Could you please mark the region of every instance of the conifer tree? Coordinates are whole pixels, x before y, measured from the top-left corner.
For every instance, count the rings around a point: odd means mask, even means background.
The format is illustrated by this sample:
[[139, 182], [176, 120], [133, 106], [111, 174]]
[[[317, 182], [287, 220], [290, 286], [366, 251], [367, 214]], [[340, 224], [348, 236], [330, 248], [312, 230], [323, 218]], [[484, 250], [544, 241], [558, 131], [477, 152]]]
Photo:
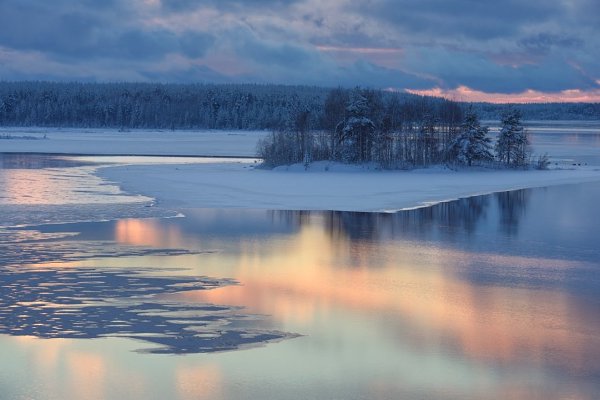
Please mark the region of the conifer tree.
[[525, 130], [521, 121], [521, 114], [519, 110], [510, 107], [502, 116], [502, 125], [495, 148], [497, 160], [509, 166], [523, 166], [528, 163], [529, 149], [529, 141]]
[[494, 159], [491, 150], [491, 140], [488, 136], [489, 127], [485, 126], [481, 126], [478, 116], [470, 108], [466, 114], [458, 136], [453, 140], [450, 146], [450, 151], [454, 158], [457, 162], [471, 166], [474, 161], [488, 161]]
[[339, 123], [336, 129], [339, 143], [339, 149], [341, 160], [345, 162], [364, 162], [371, 161], [371, 153], [375, 129], [375, 125], [368, 115], [370, 110], [367, 98], [362, 94], [360, 90], [354, 90], [350, 103], [346, 108], [347, 117]]

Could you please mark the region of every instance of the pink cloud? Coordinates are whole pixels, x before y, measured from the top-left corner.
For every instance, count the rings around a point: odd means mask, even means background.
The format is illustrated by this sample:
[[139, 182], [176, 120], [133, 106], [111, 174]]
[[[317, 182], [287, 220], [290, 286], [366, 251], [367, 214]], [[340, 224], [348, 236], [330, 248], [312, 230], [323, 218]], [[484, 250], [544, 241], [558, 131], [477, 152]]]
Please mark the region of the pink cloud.
[[435, 88], [426, 90], [415, 90], [407, 89], [406, 91], [413, 94], [442, 97], [458, 101], [475, 102], [504, 103], [537, 103], [560, 102], [574, 103], [581, 102], [600, 102], [600, 89], [583, 90], [577, 89], [564, 90], [559, 92], [544, 92], [532, 90], [527, 90], [520, 93], [507, 94], [501, 93], [489, 93], [475, 90], [465, 86], [461, 86], [455, 89], [447, 90], [439, 88]]

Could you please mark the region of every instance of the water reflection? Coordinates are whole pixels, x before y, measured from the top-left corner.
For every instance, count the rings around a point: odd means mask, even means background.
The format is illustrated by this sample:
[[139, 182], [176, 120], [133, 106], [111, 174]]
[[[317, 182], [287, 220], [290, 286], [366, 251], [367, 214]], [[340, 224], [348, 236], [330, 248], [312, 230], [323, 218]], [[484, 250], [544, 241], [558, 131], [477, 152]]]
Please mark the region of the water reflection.
[[334, 236], [346, 236], [352, 240], [374, 239], [374, 236], [385, 236], [394, 237], [399, 234], [406, 233], [424, 232], [440, 226], [451, 227], [453, 232], [470, 234], [475, 231], [481, 218], [485, 217], [485, 213], [489, 203], [489, 197], [480, 196], [462, 199], [450, 202], [442, 203], [433, 207], [421, 208], [398, 213], [388, 214], [343, 212], [330, 212], [326, 214], [327, 225]]
[[16, 268], [29, 265], [42, 265], [54, 263], [62, 263], [73, 262], [95, 258], [108, 258], [154, 256], [171, 256], [192, 253], [188, 250], [173, 248], [154, 248], [138, 246], [130, 246], [118, 244], [108, 239], [102, 238], [95, 240], [83, 240], [76, 231], [62, 230], [59, 226], [59, 232], [43, 232], [34, 228], [24, 229], [0, 229], [0, 267], [12, 267]]
[[95, 163], [91, 162], [72, 158], [41, 154], [30, 154], [8, 153], [0, 153], [0, 169], [34, 169], [36, 170], [48, 168], [71, 168], [84, 166], [95, 165]]
[[[518, 190], [507, 192], [496, 193], [486, 196], [476, 196], [438, 204], [432, 207], [427, 207], [395, 213], [376, 213], [331, 211], [327, 212], [301, 211], [271, 211], [272, 218], [276, 220], [282, 220], [299, 230], [305, 225], [313, 223], [312, 218], [316, 215], [324, 216], [324, 224], [330, 236], [337, 239], [346, 238], [352, 241], [369, 241], [387, 238], [391, 239], [408, 235], [412, 237], [421, 236], [434, 231], [445, 230], [449, 236], [468, 236], [473, 234], [482, 227], [482, 221], [488, 216], [488, 212], [498, 216], [500, 226], [508, 236], [517, 234], [520, 217], [525, 214], [528, 206], [531, 190]], [[498, 206], [493, 210], [489, 210], [490, 202], [495, 200]]]
[[[449, 369], [455, 368], [456, 379], [476, 386], [495, 387], [491, 392], [480, 392], [473, 398], [590, 398], [600, 387], [597, 377], [600, 372], [600, 338], [594, 332], [600, 330], [597, 226], [588, 218], [598, 211], [588, 207], [587, 199], [600, 191], [600, 186], [588, 186], [580, 192], [572, 187], [529, 190], [469, 199], [393, 215], [334, 212], [269, 212], [264, 221], [286, 221], [293, 227], [287, 235], [258, 240], [248, 232], [245, 238], [236, 238], [226, 248], [237, 255], [230, 272], [243, 286], [173, 295], [176, 299], [246, 306], [253, 312], [270, 314], [275, 321], [287, 330], [308, 334], [318, 355], [301, 346], [293, 356], [308, 363], [329, 363], [333, 360], [361, 360], [362, 365], [375, 366], [387, 357], [398, 357], [369, 373], [359, 366], [330, 365], [349, 375], [360, 370], [371, 378], [392, 368], [403, 387], [419, 386], [443, 387]], [[570, 223], [577, 226], [577, 231], [566, 231], [561, 218], [548, 218], [549, 214], [556, 217], [556, 202], [567, 193], [571, 208], [578, 208]], [[537, 232], [563, 231], [562, 249], [553, 249]], [[449, 398], [465, 397], [470, 391], [454, 381], [445, 388], [453, 393]], [[398, 387], [384, 385], [382, 391], [391, 397], [400, 393]], [[411, 369], [419, 370], [432, 381], [425, 383], [412, 374]]]
[[531, 190], [515, 190], [517, 191], [495, 193], [495, 195], [500, 213], [500, 226], [506, 235], [515, 235], [518, 231], [520, 218], [525, 214], [531, 193]]
[[[503, 365], [522, 364], [574, 368], [580, 373], [598, 367], [595, 362], [600, 356], [600, 338], [589, 338], [586, 333], [591, 326], [600, 327], [600, 321], [594, 313], [595, 307], [576, 300], [566, 293], [540, 289], [514, 288], [510, 282], [508, 286], [482, 285], [462, 279], [461, 272], [465, 269], [482, 268], [482, 264], [510, 271], [504, 280], [516, 279], [521, 272], [513, 266], [572, 269], [575, 265], [552, 259], [531, 259], [491, 254], [475, 255], [448, 248], [395, 242], [392, 246], [383, 247], [373, 242], [371, 237], [358, 241], [355, 236], [333, 237], [323, 230], [319, 218], [313, 218], [311, 223], [306, 223], [292, 241], [282, 241], [268, 244], [240, 243], [242, 253], [234, 273], [244, 286], [199, 293], [182, 293], [175, 298], [246, 306], [254, 312], [271, 314], [278, 321], [286, 326], [320, 331], [324, 320], [333, 325], [346, 326], [343, 315], [350, 314], [373, 328], [361, 334], [370, 346], [391, 346], [390, 351], [398, 345], [407, 346], [419, 352], [449, 352], [474, 360], [499, 362]], [[593, 315], [583, 320], [580, 313]], [[547, 346], [552, 346], [552, 352], [547, 352]], [[322, 348], [325, 353], [332, 349]]]
[[[174, 304], [184, 308], [218, 304], [234, 313], [243, 311], [267, 317], [242, 321], [259, 332], [296, 332], [305, 336], [246, 352], [236, 352], [205, 358], [194, 357], [162, 359], [149, 356], [142, 361], [137, 354], [123, 356], [102, 343], [91, 346], [99, 360], [92, 357], [78, 360], [113, 369], [139, 383], [133, 395], [125, 384], [117, 397], [194, 399], [200, 396], [215, 398], [454, 398], [480, 399], [529, 398], [559, 399], [564, 398], [593, 399], [600, 390], [600, 299], [598, 210], [595, 199], [600, 195], [600, 185], [589, 184], [514, 192], [473, 198], [396, 214], [377, 214], [330, 212], [281, 212], [226, 210], [185, 210], [186, 218], [154, 220], [135, 220], [42, 227], [36, 235], [55, 235], [56, 242], [116, 242], [115, 246], [187, 249], [178, 255], [142, 254], [135, 258], [87, 259], [71, 264], [77, 281], [87, 282], [85, 267], [97, 270], [110, 265], [118, 275], [142, 264], [181, 269], [176, 277], [225, 276], [241, 283], [202, 290], [169, 288], [157, 297], [160, 305], [152, 323], [183, 336], [182, 348], [189, 345], [176, 323], [195, 327], [208, 321], [190, 321], [187, 315], [173, 318], [168, 307]], [[96, 389], [101, 392], [118, 386], [120, 381], [106, 374]], [[149, 316], [138, 304], [129, 316], [133, 325]], [[69, 354], [77, 349], [67, 341], [63, 351]], [[79, 236], [60, 238], [61, 232], [79, 232]], [[154, 334], [157, 327], [142, 324], [143, 330]], [[56, 282], [55, 276], [39, 276], [42, 281]], [[20, 308], [25, 315], [38, 313]], [[136, 371], [122, 366], [136, 364]], [[108, 290], [108, 297], [120, 297]], [[150, 283], [150, 287], [169, 285]]]
[[[123, 258], [134, 259], [169, 257], [204, 253], [185, 249], [169, 248], [169, 244], [152, 238], [143, 245], [129, 239], [128, 231], [115, 235], [116, 242], [101, 234], [90, 239], [68, 229], [84, 226], [82, 224], [43, 226], [47, 233], [35, 228], [0, 230], [0, 334], [46, 338], [66, 338], [89, 339], [104, 337], [120, 337], [139, 340], [156, 345], [146, 351], [153, 353], [178, 354], [225, 351], [295, 336], [290, 334], [266, 329], [259, 318], [249, 316], [236, 307], [192, 304], [161, 300], [161, 296], [188, 291], [206, 290], [236, 283], [232, 280], [210, 278], [184, 274], [168, 275], [174, 271], [157, 268], [140, 268], [137, 260], [135, 266], [126, 269], [109, 267], [106, 260]], [[83, 268], [66, 264], [91, 259], [102, 259], [105, 265]], [[118, 222], [140, 227], [152, 221], [122, 220]]]
[[[75, 204], [89, 205], [93, 204], [140, 203], [144, 202], [149, 203], [151, 199], [141, 196], [129, 195], [122, 192], [119, 187], [103, 180], [94, 174], [99, 164], [88, 161], [65, 157], [45, 155], [13, 154], [0, 153], [0, 205], [25, 206], [45, 206], [54, 205], [62, 207]], [[4, 215], [0, 215], [0, 226], [4, 225]], [[93, 219], [93, 213], [85, 219]]]
[[205, 278], [201, 279], [147, 276], [149, 271], [105, 271], [94, 269], [45, 270], [31, 269], [23, 271], [2, 269], [0, 273], [4, 285], [0, 289], [0, 333], [45, 338], [93, 338], [115, 336], [141, 340], [162, 346], [149, 349], [150, 353], [191, 353], [220, 351], [236, 349], [244, 345], [259, 343], [284, 338], [285, 334], [264, 331], [236, 329], [235, 321], [245, 319], [231, 307], [187, 305], [176, 303], [164, 303], [151, 299], [158, 294], [213, 289], [229, 282]]

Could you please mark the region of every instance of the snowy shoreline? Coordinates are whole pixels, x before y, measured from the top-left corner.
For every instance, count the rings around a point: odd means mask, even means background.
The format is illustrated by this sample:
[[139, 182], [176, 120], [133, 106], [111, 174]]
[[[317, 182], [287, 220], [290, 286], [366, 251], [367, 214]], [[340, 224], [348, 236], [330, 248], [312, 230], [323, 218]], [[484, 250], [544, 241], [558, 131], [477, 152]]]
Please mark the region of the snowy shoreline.
[[0, 128], [0, 134], [12, 135], [12, 139], [0, 139], [0, 153], [58, 154], [67, 155], [120, 155], [200, 157], [255, 157], [257, 141], [268, 134], [264, 131], [218, 131], [214, 130], [192, 131], [138, 130], [123, 132], [115, 129], [37, 128]]
[[97, 172], [101, 177], [117, 183], [125, 192], [153, 197], [159, 206], [177, 208], [232, 208], [290, 210], [325, 210], [371, 212], [391, 212], [422, 207], [466, 197], [527, 188], [600, 181], [600, 167], [583, 167], [575, 169], [535, 170], [468, 170], [454, 171], [440, 167], [407, 171], [376, 171], [333, 163], [321, 163], [314, 165], [306, 172], [302, 166], [272, 170], [256, 169], [250, 162], [175, 165], [134, 165], [100, 168]]
[[[441, 167], [403, 171], [376, 171], [366, 168], [326, 162], [313, 163], [307, 172], [303, 166], [281, 167], [274, 170], [256, 169], [255, 149], [257, 141], [268, 133], [263, 131], [160, 131], [144, 130], [120, 133], [116, 130], [38, 129], [2, 129], [14, 135], [38, 135], [40, 140], [13, 139], [0, 141], [0, 152], [11, 153], [114, 156], [139, 156], [135, 163], [124, 160], [116, 161], [119, 166], [101, 167], [96, 170], [96, 174], [117, 184], [126, 192], [154, 198], [159, 206], [174, 208], [235, 208], [293, 210], [326, 210], [388, 212], [424, 206], [455, 199], [496, 192], [543, 186], [600, 181], [600, 166], [572, 166], [574, 158], [595, 156], [598, 148], [585, 142], [565, 146], [564, 142], [544, 141], [533, 147], [538, 155], [546, 151], [565, 159], [557, 165], [566, 168], [543, 171], [468, 169], [455, 171]], [[161, 157], [160, 161], [146, 161], [143, 157]], [[201, 155], [205, 155], [204, 160], [193, 158]]]

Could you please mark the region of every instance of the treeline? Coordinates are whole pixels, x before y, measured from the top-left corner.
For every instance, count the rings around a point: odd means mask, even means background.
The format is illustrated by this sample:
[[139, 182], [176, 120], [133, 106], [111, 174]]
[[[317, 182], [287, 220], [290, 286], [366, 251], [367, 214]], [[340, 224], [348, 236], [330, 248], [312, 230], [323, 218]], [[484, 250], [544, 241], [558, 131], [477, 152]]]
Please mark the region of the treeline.
[[[529, 104], [514, 104], [513, 107], [519, 110], [524, 120], [587, 120], [600, 120], [600, 103], [533, 103]], [[472, 103], [472, 108], [478, 114], [482, 120], [497, 120], [502, 111], [507, 106], [502, 104], [482, 103]]]
[[444, 163], [465, 164], [498, 162], [510, 166], [526, 166], [529, 162], [528, 138], [522, 124], [520, 111], [513, 108], [506, 109], [502, 117], [502, 127], [495, 147], [492, 146], [492, 139], [488, 136], [489, 128], [480, 124], [479, 118], [471, 107], [464, 114], [460, 104], [449, 101], [440, 101], [432, 103], [401, 102], [394, 96], [384, 96], [382, 92], [365, 89], [348, 90], [339, 88], [330, 91], [325, 101], [323, 129], [317, 131], [310, 126], [308, 109], [295, 114], [292, 126], [274, 132], [258, 143], [258, 155], [267, 167], [303, 163], [308, 167], [311, 162], [324, 160], [358, 164], [375, 163], [382, 168], [409, 168]]
[[[45, 82], [0, 82], [0, 125], [7, 126], [74, 127], [132, 129], [138, 128], [169, 129], [230, 129], [261, 130], [286, 129], [293, 125], [296, 114], [306, 113], [307, 123], [312, 129], [323, 129], [330, 124], [329, 110], [325, 109], [325, 101], [329, 92], [326, 88], [302, 86], [236, 84], [160, 84], [138, 83], [67, 83]], [[446, 100], [403, 93], [382, 93], [381, 98], [408, 105], [403, 115], [415, 119], [426, 105], [446, 103]]]
[[313, 125], [317, 123], [327, 91], [321, 88], [297, 86], [291, 87], [272, 85], [235, 85], [104, 83], [2, 82], [0, 86], [0, 125], [16, 126], [118, 128], [197, 129], [275, 129], [284, 127], [291, 115], [302, 109], [310, 110]]
[[[310, 129], [327, 130], [339, 122], [340, 106], [334, 102], [325, 103], [331, 90], [326, 88], [301, 86], [235, 84], [162, 84], [140, 83], [68, 83], [46, 82], [0, 82], [0, 126], [80, 127], [84, 128], [151, 129], [230, 129], [263, 130], [288, 129], [295, 124], [295, 117], [305, 111]], [[376, 92], [378, 99], [390, 112], [385, 116], [390, 127], [394, 129], [408, 121], [419, 121], [433, 109], [434, 116], [443, 121], [449, 117], [442, 114], [449, 109], [448, 104], [456, 104], [440, 98], [418, 96], [406, 93]], [[600, 119], [600, 104], [531, 104], [516, 106], [526, 119]], [[497, 119], [500, 111], [504, 106], [480, 103], [472, 105], [474, 110], [482, 119]], [[463, 111], [469, 106], [461, 102], [460, 107]]]

